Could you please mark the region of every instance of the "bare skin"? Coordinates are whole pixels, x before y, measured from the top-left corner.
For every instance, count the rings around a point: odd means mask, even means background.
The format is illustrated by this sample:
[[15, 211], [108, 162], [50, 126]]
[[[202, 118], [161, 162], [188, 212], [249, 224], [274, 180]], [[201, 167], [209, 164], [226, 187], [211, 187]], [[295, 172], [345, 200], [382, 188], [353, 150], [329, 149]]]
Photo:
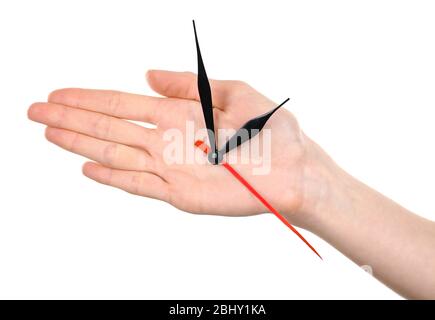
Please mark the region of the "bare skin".
[[[244, 189], [234, 178], [219, 167], [206, 164], [167, 164], [162, 157], [167, 142], [162, 139], [166, 129], [175, 128], [185, 132], [186, 120], [194, 121], [196, 128], [203, 128], [203, 117], [198, 98], [195, 74], [164, 71], [148, 71], [147, 79], [152, 89], [164, 98], [102, 90], [68, 89], [56, 90], [50, 94], [47, 102], [34, 103], [28, 110], [28, 117], [47, 126], [46, 136], [49, 141], [65, 149], [91, 159], [83, 167], [84, 175], [96, 181], [142, 196], [163, 200], [184, 211], [195, 213], [239, 216], [264, 213], [264, 207]], [[316, 233], [359, 264], [371, 265], [378, 279], [407, 298], [435, 298], [435, 223], [417, 216], [353, 178], [338, 167], [325, 152], [301, 131], [294, 116], [285, 109], [280, 109], [266, 124], [272, 131], [271, 172], [267, 175], [252, 175], [252, 164], [234, 164], [235, 168], [261, 193], [292, 223]], [[215, 126], [219, 128], [239, 128], [246, 120], [270, 110], [277, 105], [243, 82], [211, 80], [214, 103]], [[125, 120], [134, 120], [154, 124], [156, 129], [146, 128]]]

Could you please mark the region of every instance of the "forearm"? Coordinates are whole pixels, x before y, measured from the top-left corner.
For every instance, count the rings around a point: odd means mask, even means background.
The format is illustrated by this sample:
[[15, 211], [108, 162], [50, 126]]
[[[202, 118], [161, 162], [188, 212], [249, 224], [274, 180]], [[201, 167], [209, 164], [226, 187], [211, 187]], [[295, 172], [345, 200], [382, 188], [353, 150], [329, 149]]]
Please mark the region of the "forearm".
[[350, 176], [331, 162], [316, 171], [322, 175], [322, 192], [315, 205], [309, 208], [310, 222], [309, 229], [324, 239], [359, 265], [370, 265], [373, 270], [374, 276], [400, 294], [409, 298], [435, 298], [435, 223], [414, 214]]

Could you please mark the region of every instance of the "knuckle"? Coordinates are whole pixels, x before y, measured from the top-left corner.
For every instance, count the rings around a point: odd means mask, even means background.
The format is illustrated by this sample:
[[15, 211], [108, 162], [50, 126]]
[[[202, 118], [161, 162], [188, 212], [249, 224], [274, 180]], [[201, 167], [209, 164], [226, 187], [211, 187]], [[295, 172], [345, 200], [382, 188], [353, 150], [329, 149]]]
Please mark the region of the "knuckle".
[[111, 126], [112, 122], [110, 118], [104, 115], [100, 115], [97, 119], [94, 124], [94, 132], [95, 136], [104, 139], [108, 138], [110, 134]]
[[135, 194], [139, 194], [140, 192], [142, 181], [141, 175], [139, 174], [133, 174], [130, 179], [130, 187], [131, 193]]
[[149, 155], [153, 154], [156, 145], [155, 144], [160, 142], [157, 140], [158, 134], [158, 132], [154, 131], [145, 130], [140, 134], [140, 138], [137, 143], [137, 147], [141, 150], [145, 152]]
[[108, 109], [109, 109], [111, 114], [115, 114], [116, 115], [121, 104], [122, 94], [120, 91], [110, 91], [110, 96], [108, 100]]
[[147, 155], [144, 151], [140, 150], [138, 150], [135, 154], [134, 161], [133, 163], [135, 168], [139, 171], [146, 171], [150, 166], [150, 162]]
[[162, 161], [156, 160], [156, 158], [152, 156], [148, 155], [146, 157], [146, 171], [149, 171], [158, 174], [158, 175], [163, 177], [167, 175], [166, 169], [162, 163]]
[[113, 180], [113, 170], [110, 168], [107, 169], [109, 170], [106, 170], [104, 175], [102, 179], [102, 181], [103, 183], [111, 186], [115, 186], [116, 185]]
[[53, 108], [52, 117], [53, 125], [56, 127], [61, 128], [66, 124], [68, 115], [68, 111], [67, 107], [63, 106], [59, 107], [57, 107]]
[[140, 156], [138, 158], [139, 163], [138, 166], [140, 169], [145, 171], [147, 170], [151, 170], [153, 166], [152, 161], [150, 161], [150, 157], [144, 152], [141, 152]]
[[73, 137], [72, 137], [68, 147], [67, 146], [67, 150], [72, 151], [70, 152], [75, 152], [78, 148], [79, 141], [80, 139], [80, 135], [78, 133], [74, 133]]
[[117, 160], [118, 154], [118, 145], [114, 143], [110, 143], [104, 148], [103, 155], [103, 159], [104, 163], [110, 166], [111, 166], [115, 165]]

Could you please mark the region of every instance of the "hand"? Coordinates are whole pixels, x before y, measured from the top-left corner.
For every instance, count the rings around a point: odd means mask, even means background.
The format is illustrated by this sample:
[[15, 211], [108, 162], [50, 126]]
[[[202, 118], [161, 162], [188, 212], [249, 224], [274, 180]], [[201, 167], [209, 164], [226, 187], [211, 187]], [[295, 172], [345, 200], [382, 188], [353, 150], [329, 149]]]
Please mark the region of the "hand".
[[[148, 74], [148, 82], [155, 91], [168, 98], [160, 98], [102, 90], [64, 89], [53, 92], [46, 103], [34, 103], [29, 110], [29, 118], [47, 125], [46, 135], [48, 140], [66, 149], [95, 161], [86, 163], [83, 168], [84, 174], [95, 181], [122, 189], [135, 194], [162, 200], [188, 212], [227, 215], [250, 215], [264, 212], [263, 206], [223, 168], [209, 164], [166, 164], [163, 154], [167, 143], [162, 139], [166, 130], [175, 128], [185, 133], [186, 120], [195, 121], [195, 128], [204, 128], [204, 123], [196, 86], [195, 74], [151, 70]], [[417, 216], [353, 178], [342, 170], [313, 142], [301, 132], [294, 117], [284, 109], [279, 109], [267, 123], [272, 132], [271, 171], [266, 175], [252, 175], [253, 164], [233, 164], [235, 168], [292, 223], [311, 230], [359, 264], [371, 265], [376, 277], [398, 292], [411, 298], [435, 298], [435, 257], [433, 249], [435, 242], [435, 223]], [[215, 105], [214, 112], [216, 128], [239, 128], [246, 120], [270, 110], [275, 104], [244, 83], [233, 81], [210, 81]], [[125, 120], [133, 120], [156, 124], [156, 129], [149, 129]], [[237, 148], [242, 150], [248, 146], [244, 144]]]
[[[111, 91], [76, 89], [61, 89], [50, 94], [47, 103], [35, 103], [29, 109], [29, 118], [47, 125], [46, 136], [49, 141], [65, 149], [96, 161], [84, 163], [83, 174], [98, 182], [119, 188], [137, 195], [160, 199], [188, 212], [227, 215], [250, 215], [264, 212], [264, 207], [237, 181], [221, 167], [208, 164], [167, 164], [162, 156], [168, 143], [163, 140], [165, 130], [176, 128], [185, 133], [187, 120], [193, 121], [196, 128], [205, 128], [196, 85], [196, 74], [161, 71], [148, 71], [147, 78], [152, 89], [167, 98], [154, 97]], [[313, 161], [310, 157], [312, 144], [300, 130], [296, 120], [286, 109], [279, 109], [267, 123], [267, 127], [271, 129], [271, 169], [268, 175], [252, 175], [253, 164], [234, 164], [235, 168], [280, 211], [298, 225], [303, 225], [306, 218], [298, 214], [309, 204], [315, 204], [311, 196], [318, 192], [313, 186]], [[215, 124], [217, 128], [238, 128], [249, 119], [269, 111], [275, 104], [246, 84], [238, 81], [223, 81], [211, 80], [214, 108]], [[155, 129], [146, 128], [125, 120], [142, 121], [156, 125]], [[311, 186], [307, 193], [307, 182]], [[244, 150], [246, 144], [238, 148]], [[194, 140], [186, 142], [193, 145]]]

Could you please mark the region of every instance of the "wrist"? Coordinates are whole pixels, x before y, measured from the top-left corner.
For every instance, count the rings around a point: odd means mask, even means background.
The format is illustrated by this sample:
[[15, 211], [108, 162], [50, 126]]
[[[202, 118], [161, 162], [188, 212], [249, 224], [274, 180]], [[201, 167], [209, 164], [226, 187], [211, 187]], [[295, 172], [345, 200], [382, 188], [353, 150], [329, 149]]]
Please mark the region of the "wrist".
[[295, 224], [313, 232], [319, 233], [326, 220], [334, 219], [336, 212], [343, 212], [342, 208], [351, 205], [347, 194], [349, 189], [353, 189], [357, 181], [345, 172], [329, 157], [324, 150], [308, 137], [305, 136], [305, 157], [302, 175], [301, 196], [301, 202], [296, 215]]

